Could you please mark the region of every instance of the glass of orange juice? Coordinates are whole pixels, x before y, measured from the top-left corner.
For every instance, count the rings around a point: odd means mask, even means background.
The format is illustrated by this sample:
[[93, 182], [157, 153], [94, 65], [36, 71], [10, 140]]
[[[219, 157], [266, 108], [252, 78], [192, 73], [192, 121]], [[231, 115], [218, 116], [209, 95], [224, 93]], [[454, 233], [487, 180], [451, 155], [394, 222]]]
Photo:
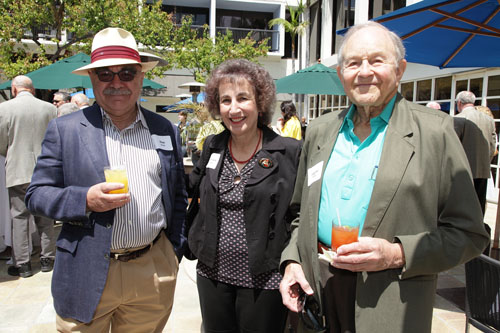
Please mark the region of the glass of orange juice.
[[336, 251], [338, 247], [342, 245], [357, 242], [358, 238], [359, 228], [359, 221], [346, 221], [342, 222], [338, 213], [337, 214], [337, 218], [332, 219], [332, 229], [331, 246], [334, 251]]
[[120, 183], [124, 184], [124, 187], [120, 189], [114, 190], [109, 191], [110, 194], [123, 193], [128, 193], [128, 180], [127, 173], [126, 169], [124, 165], [117, 166], [108, 166], [104, 167], [104, 171], [106, 182]]

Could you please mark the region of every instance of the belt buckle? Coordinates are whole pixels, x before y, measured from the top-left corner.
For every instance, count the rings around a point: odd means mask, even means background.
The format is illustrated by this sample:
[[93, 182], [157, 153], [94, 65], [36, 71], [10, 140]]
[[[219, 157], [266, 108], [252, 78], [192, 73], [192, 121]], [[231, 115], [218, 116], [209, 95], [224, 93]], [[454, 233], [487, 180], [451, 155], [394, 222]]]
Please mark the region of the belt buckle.
[[112, 253], [113, 258], [116, 260], [120, 260], [119, 258], [123, 256], [130, 254], [128, 253]]

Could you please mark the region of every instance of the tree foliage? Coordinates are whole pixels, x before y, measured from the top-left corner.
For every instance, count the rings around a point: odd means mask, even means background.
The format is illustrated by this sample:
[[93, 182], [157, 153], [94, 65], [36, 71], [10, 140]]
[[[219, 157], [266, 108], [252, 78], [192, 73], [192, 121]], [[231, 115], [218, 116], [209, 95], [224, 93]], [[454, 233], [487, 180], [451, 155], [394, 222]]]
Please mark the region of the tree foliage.
[[[203, 82], [212, 68], [226, 59], [239, 57], [253, 60], [266, 54], [268, 49], [265, 42], [258, 44], [248, 36], [237, 43], [233, 41], [231, 34], [217, 36], [214, 41], [209, 37], [208, 27], [204, 28], [200, 37], [191, 27], [191, 19], [185, 19], [180, 26], [175, 26], [171, 16], [161, 9], [162, 1], [156, 1], [152, 4], [146, 4], [146, 0], [2, 0], [0, 4], [1, 15], [0, 20], [0, 70], [8, 78], [27, 73], [81, 51], [90, 54], [92, 38], [98, 31], [107, 27], [120, 27], [131, 32], [144, 51], [159, 54], [169, 62], [167, 66], [155, 69], [148, 73], [149, 77], [156, 75], [163, 76], [166, 70], [173, 68], [188, 68], [197, 81]], [[40, 34], [43, 27], [55, 32], [50, 43], [43, 43], [48, 38]]]
[[267, 43], [267, 39], [257, 42], [251, 38], [251, 32], [244, 38], [235, 43], [233, 37], [232, 33], [229, 29], [224, 33], [218, 33], [213, 41], [210, 36], [209, 31], [209, 27], [206, 25], [200, 30], [191, 29], [191, 17], [186, 17], [174, 37], [171, 50], [165, 50], [161, 53], [167, 59], [169, 56], [175, 67], [189, 69], [197, 82], [205, 82], [211, 70], [225, 60], [237, 58], [244, 58], [251, 61], [256, 61], [260, 57], [266, 56], [269, 49]]
[[296, 47], [295, 40], [297, 35], [299, 36], [303, 35], [306, 31], [307, 26], [311, 23], [308, 21], [301, 21], [300, 17], [303, 13], [305, 9], [305, 5], [302, 0], [300, 0], [296, 8], [286, 5], [290, 13], [290, 19], [289, 21], [283, 18], [276, 18], [269, 21], [268, 26], [272, 27], [275, 25], [282, 25], [286, 32], [290, 33], [292, 46], [292, 57], [296, 57]]

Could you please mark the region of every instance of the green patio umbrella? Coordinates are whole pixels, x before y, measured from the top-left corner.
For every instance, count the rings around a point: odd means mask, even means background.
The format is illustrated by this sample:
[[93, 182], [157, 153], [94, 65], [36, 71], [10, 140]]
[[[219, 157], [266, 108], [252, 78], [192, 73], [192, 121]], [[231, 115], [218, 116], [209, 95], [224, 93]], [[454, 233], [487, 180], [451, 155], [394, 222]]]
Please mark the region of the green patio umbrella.
[[300, 70], [295, 73], [275, 81], [277, 93], [313, 94], [326, 95], [345, 95], [343, 87], [337, 75], [336, 70], [330, 68], [320, 63], [319, 63], [301, 70]]
[[[36, 89], [49, 89], [53, 90], [73, 88], [92, 88], [91, 82], [88, 76], [83, 76], [70, 73], [76, 69], [89, 64], [91, 61], [89, 56], [83, 53], [79, 53], [75, 55], [58, 61], [27, 74], [25, 75], [31, 78]], [[144, 79], [143, 87], [157, 89], [164, 88], [166, 87], [150, 80]], [[7, 81], [0, 85], [0, 89], [7, 89], [10, 87], [11, 81]]]

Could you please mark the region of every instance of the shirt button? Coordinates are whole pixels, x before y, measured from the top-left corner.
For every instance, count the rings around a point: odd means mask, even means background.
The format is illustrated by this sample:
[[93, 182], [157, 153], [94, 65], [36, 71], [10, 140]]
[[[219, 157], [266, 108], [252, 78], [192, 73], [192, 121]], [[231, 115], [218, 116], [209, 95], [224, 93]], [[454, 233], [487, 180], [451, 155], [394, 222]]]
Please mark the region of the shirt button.
[[351, 181], [355, 180], [354, 179], [354, 176], [352, 175], [351, 175], [347, 178]]

